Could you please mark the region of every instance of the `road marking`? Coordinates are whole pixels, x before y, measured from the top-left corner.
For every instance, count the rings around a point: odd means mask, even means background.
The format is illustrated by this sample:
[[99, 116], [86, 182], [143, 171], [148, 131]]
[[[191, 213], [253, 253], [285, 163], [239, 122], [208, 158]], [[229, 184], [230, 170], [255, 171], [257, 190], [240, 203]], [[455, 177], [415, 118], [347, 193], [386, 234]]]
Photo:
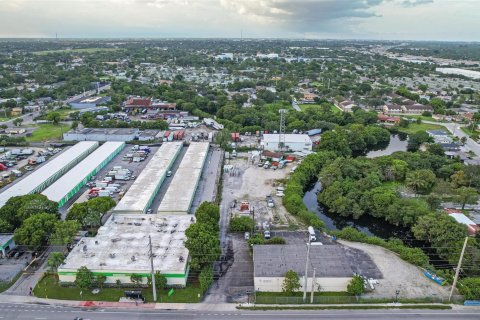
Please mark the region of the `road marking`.
[[45, 320], [48, 318], [37, 318], [39, 317], [35, 318], [37, 320]]

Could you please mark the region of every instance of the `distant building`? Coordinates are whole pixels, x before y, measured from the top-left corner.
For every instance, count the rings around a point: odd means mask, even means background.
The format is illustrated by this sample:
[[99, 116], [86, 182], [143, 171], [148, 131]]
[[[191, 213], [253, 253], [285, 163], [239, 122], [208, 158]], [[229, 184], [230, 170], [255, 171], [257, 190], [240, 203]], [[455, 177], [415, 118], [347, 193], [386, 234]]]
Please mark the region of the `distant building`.
[[394, 125], [400, 123], [401, 118], [399, 117], [390, 116], [382, 114], [379, 114], [377, 118], [379, 122], [383, 122], [382, 123]]
[[[311, 151], [313, 143], [309, 136], [305, 134], [285, 134], [285, 143], [282, 150], [294, 151], [292, 152], [301, 151]], [[263, 145], [264, 150], [273, 151], [279, 151], [280, 135], [278, 134], [264, 134], [261, 144]]]
[[132, 141], [136, 139], [140, 130], [138, 129], [120, 128], [86, 128], [79, 130], [71, 130], [63, 134], [64, 141], [126, 141]]
[[233, 53], [222, 53], [215, 56], [216, 61], [217, 60], [233, 60], [233, 57], [234, 59]]
[[402, 105], [392, 104], [387, 104], [383, 106], [383, 112], [386, 114], [409, 114], [420, 115], [425, 112], [432, 112], [434, 111], [432, 107], [420, 104], [414, 104], [406, 104]]
[[106, 104], [107, 102], [111, 101], [111, 97], [106, 96], [108, 97], [94, 96], [96, 97], [83, 97], [73, 101], [70, 101], [68, 104], [74, 109], [83, 109], [94, 108], [100, 105]]
[[171, 111], [176, 111], [176, 103], [169, 103], [151, 99], [153, 98], [130, 97], [124, 104], [123, 107], [125, 111], [133, 112], [137, 112], [145, 110]]
[[466, 226], [469, 235], [473, 236], [480, 232], [480, 226], [473, 221], [462, 213], [460, 210], [454, 209], [445, 209], [445, 210], [449, 215], [451, 217], [457, 221], [457, 222]]
[[453, 140], [447, 132], [443, 130], [426, 130], [427, 134], [434, 139], [435, 143], [444, 144], [449, 144], [453, 142]]
[[353, 101], [348, 100], [344, 100], [339, 103], [337, 103], [337, 107], [341, 109], [342, 111], [347, 112], [352, 112], [353, 107], [357, 106], [356, 105]]
[[22, 108], [20, 107], [15, 107], [11, 109], [11, 116], [14, 117], [22, 115]]
[[2, 256], [2, 257], [6, 257], [7, 253], [16, 247], [16, 245], [14, 239], [14, 235], [12, 234], [0, 234], [0, 248]]

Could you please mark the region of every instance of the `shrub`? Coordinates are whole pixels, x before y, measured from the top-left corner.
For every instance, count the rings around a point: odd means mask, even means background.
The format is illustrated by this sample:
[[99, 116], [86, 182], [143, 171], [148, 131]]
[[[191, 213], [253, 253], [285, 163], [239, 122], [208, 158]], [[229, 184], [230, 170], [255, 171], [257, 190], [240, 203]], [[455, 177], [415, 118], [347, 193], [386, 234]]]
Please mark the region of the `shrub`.
[[253, 219], [247, 216], [241, 216], [239, 217], [235, 217], [231, 218], [229, 227], [231, 232], [244, 232], [251, 231], [254, 226], [254, 222]]
[[286, 242], [284, 238], [278, 237], [272, 237], [272, 238], [266, 241], [265, 244], [285, 244]]

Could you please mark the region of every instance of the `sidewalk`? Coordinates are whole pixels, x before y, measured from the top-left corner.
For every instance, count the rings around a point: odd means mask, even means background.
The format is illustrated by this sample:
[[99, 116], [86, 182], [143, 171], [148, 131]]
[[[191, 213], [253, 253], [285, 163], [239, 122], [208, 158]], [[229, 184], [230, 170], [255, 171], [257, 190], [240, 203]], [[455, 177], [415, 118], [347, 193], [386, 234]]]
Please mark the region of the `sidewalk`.
[[136, 305], [136, 302], [115, 302], [93, 301], [60, 300], [54, 299], [47, 299], [30, 296], [10, 295], [0, 294], [0, 303], [23, 304], [43, 304], [55, 306], [73, 307], [94, 308], [132, 309], [139, 309], [146, 310], [144, 309], [171, 310], [190, 310], [213, 311], [235, 311], [237, 304], [221, 303], [149, 303], [143, 304], [143, 303]]

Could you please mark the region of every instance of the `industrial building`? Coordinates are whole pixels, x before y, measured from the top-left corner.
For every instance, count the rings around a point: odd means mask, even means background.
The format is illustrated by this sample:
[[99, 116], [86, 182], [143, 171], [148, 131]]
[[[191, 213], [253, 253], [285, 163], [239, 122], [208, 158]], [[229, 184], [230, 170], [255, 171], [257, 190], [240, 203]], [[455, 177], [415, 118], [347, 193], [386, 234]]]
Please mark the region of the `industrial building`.
[[5, 258], [9, 252], [15, 248], [16, 246], [14, 239], [14, 234], [0, 234], [0, 249], [1, 253], [0, 258]]
[[[282, 292], [282, 286], [286, 272], [290, 270], [295, 271], [300, 278], [301, 290], [303, 290], [307, 249], [307, 245], [253, 245], [253, 252], [254, 274], [254, 285], [256, 291], [265, 292]], [[313, 278], [313, 268], [315, 268], [315, 290], [318, 291], [338, 292], [345, 291], [355, 272], [352, 266], [355, 262], [350, 261], [347, 257], [344, 247], [339, 245], [312, 245], [310, 249], [310, 261], [308, 269], [307, 289], [311, 290]]]
[[[285, 151], [300, 152], [311, 151], [313, 144], [311, 138], [306, 134], [283, 134], [284, 138], [282, 150]], [[280, 151], [280, 146], [281, 138], [280, 134], [264, 134], [263, 139], [261, 143], [264, 149], [270, 151]]]
[[140, 129], [120, 128], [109, 128], [105, 129], [99, 128], [86, 128], [78, 130], [71, 130], [63, 134], [64, 141], [122, 141], [126, 142], [128, 141], [132, 141], [137, 138]]
[[209, 148], [209, 142], [192, 142], [188, 148], [159, 206], [157, 213], [168, 214], [185, 214], [189, 212], [202, 172]]
[[[167, 173], [171, 168], [182, 148], [183, 144], [182, 142], [168, 142], [163, 144], [151, 158], [144, 170], [141, 172], [127, 192], [113, 210], [114, 214], [146, 213], [158, 192], [162, 183], [165, 179]], [[184, 187], [189, 184], [186, 182]]]
[[63, 206], [71, 198], [100, 170], [124, 148], [125, 144], [124, 142], [106, 142], [59, 179], [53, 184], [42, 192], [43, 195], [47, 196], [50, 200], [58, 202], [59, 207]]
[[151, 274], [151, 261], [149, 253], [149, 236], [151, 236], [154, 272], [158, 271], [167, 278], [167, 285], [185, 287], [189, 273], [188, 260], [188, 251], [183, 244], [186, 239], [185, 231], [194, 220], [192, 216], [165, 216], [140, 214], [127, 214], [125, 215], [112, 215], [108, 221], [99, 230], [95, 237], [82, 238], [58, 269], [59, 280], [64, 283], [71, 283], [75, 281], [77, 270], [83, 266], [87, 266], [95, 275], [102, 274], [107, 277], [106, 283], [115, 283], [118, 279], [122, 284], [131, 283], [130, 275], [135, 274], [143, 277], [143, 283], [147, 283], [147, 279]]
[[111, 97], [107, 96], [97, 96], [93, 97], [81, 97], [68, 103], [73, 109], [83, 109], [94, 108], [100, 105], [103, 105], [110, 101], [111, 101]]
[[98, 147], [99, 143], [94, 141], [83, 141], [67, 149], [53, 158], [25, 177], [12, 185], [0, 194], [0, 207], [4, 205], [12, 197], [42, 192], [45, 189], [85, 158], [89, 154]]

